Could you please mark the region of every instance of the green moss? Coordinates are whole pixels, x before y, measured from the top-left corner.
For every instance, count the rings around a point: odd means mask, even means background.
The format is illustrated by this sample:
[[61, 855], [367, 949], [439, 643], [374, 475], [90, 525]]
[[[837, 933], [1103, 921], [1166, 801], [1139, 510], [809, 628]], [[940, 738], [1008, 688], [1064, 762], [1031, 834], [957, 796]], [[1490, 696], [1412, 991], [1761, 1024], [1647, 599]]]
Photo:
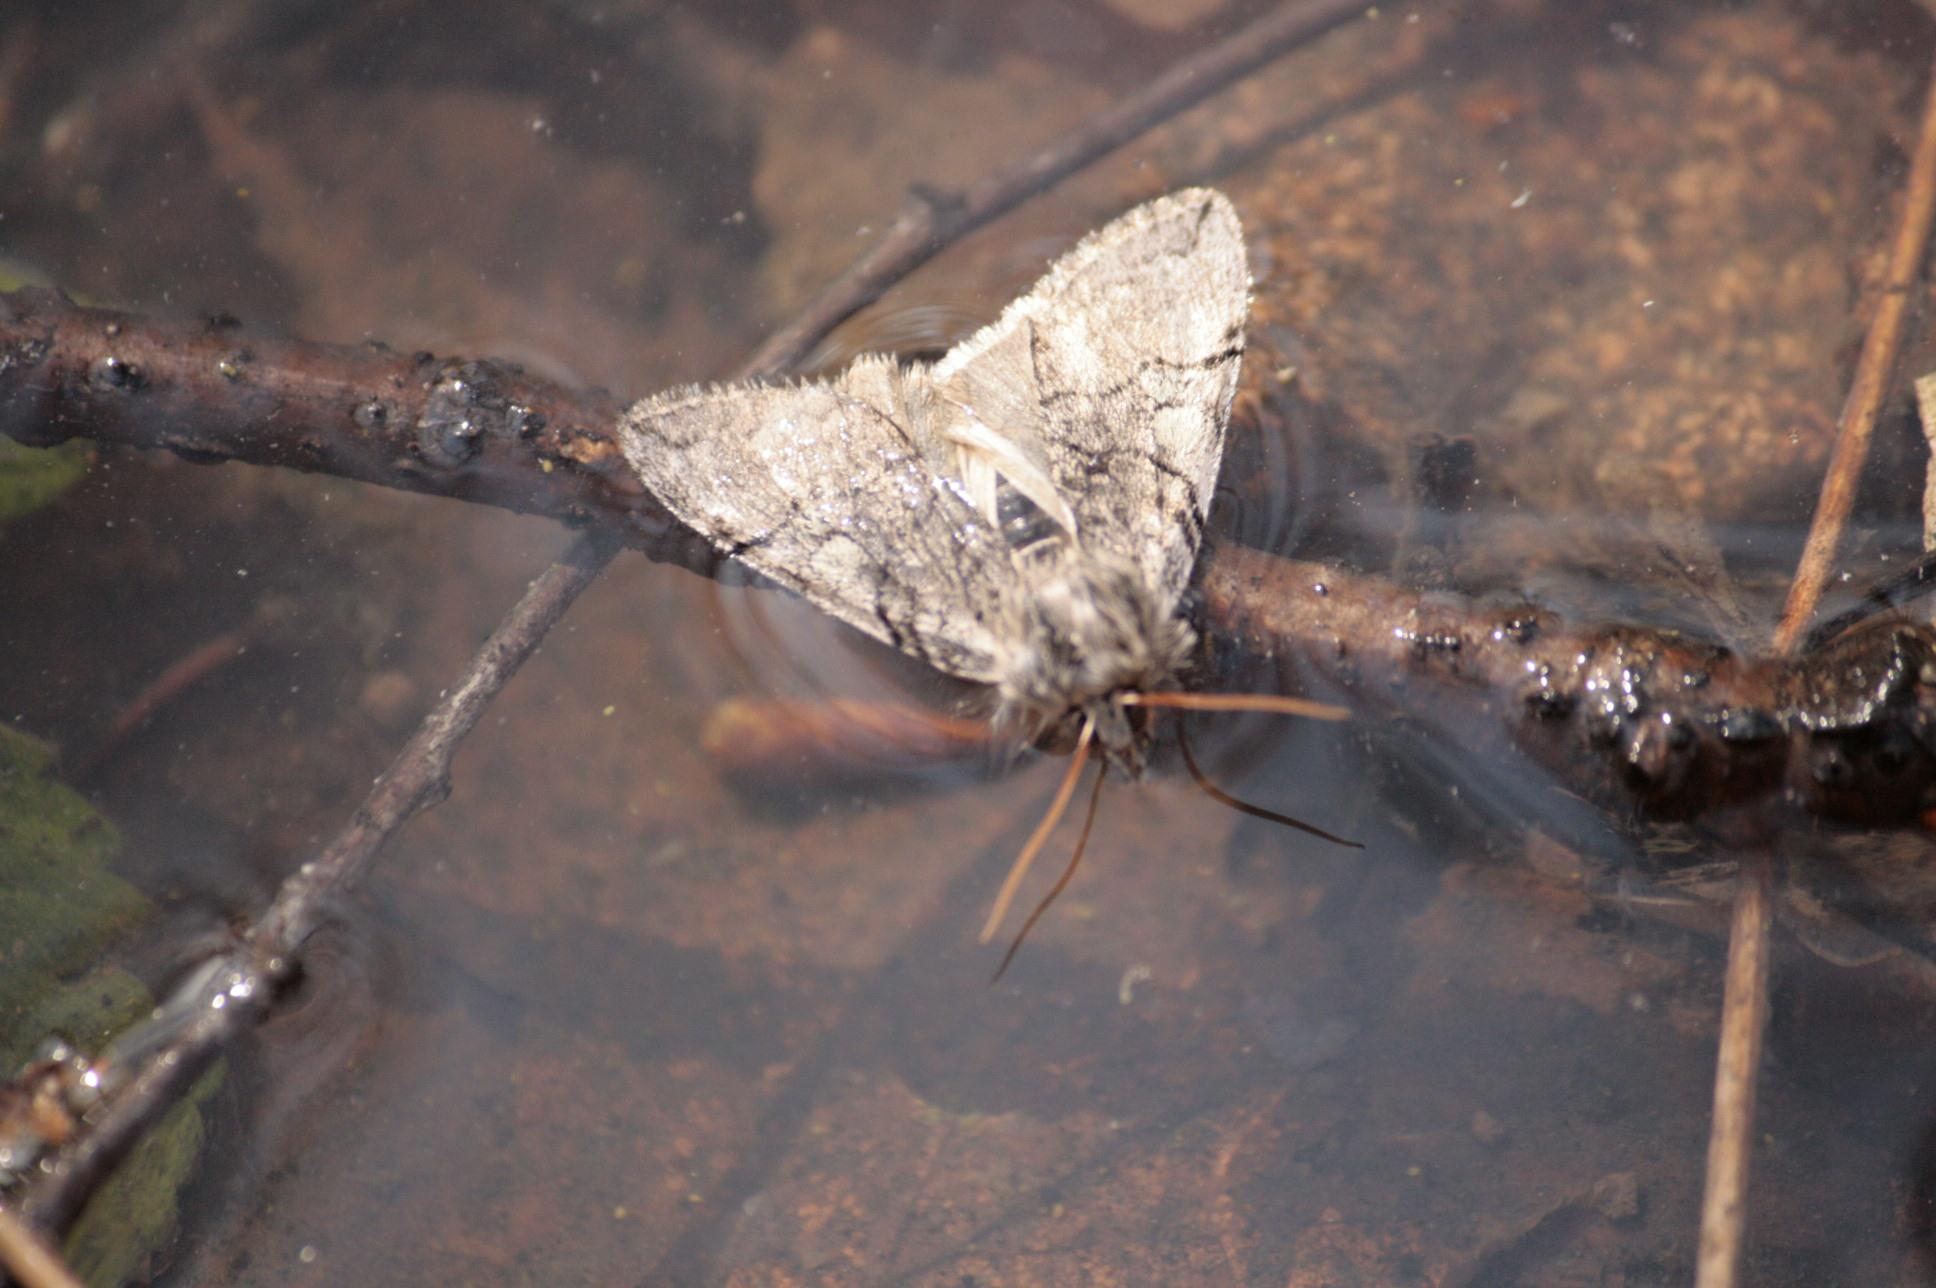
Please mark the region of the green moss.
[[64, 981], [99, 960], [106, 947], [148, 912], [145, 899], [108, 869], [108, 860], [119, 848], [118, 834], [92, 807], [53, 775], [54, 753], [42, 743], [0, 726], [0, 888], [7, 896], [0, 900], [0, 1071], [11, 1071], [28, 1058], [43, 1035], [27, 1020]]
[[0, 255], [0, 292], [8, 292], [29, 286], [44, 287], [53, 285], [47, 275], [28, 262]]
[[[56, 778], [54, 752], [43, 744], [0, 725], [0, 944], [0, 1077], [12, 1076], [50, 1035], [68, 1038], [85, 1051], [95, 1051], [150, 1010], [154, 1001], [137, 979], [100, 959], [150, 910], [146, 900], [108, 867], [119, 846], [118, 834], [86, 801]], [[169, 1236], [175, 1223], [177, 1195], [199, 1156], [203, 1131], [199, 1104], [220, 1083], [219, 1067], [139, 1145], [96, 1196], [68, 1239], [70, 1262], [89, 1284], [114, 1285], [134, 1277]]]
[[105, 966], [45, 994], [24, 1015], [17, 1027], [20, 1040], [28, 1042], [30, 1051], [15, 1059], [10, 1067], [19, 1067], [41, 1036], [54, 1035], [65, 1037], [87, 1052], [99, 1050], [112, 1037], [152, 1010], [153, 999], [137, 979], [117, 967]]
[[[57, 498], [85, 474], [89, 453], [88, 444], [76, 441], [49, 448], [31, 448], [0, 437], [0, 523], [25, 515]], [[43, 274], [24, 262], [0, 256], [0, 294], [24, 287], [51, 285]]]
[[0, 437], [0, 524], [24, 515], [56, 499], [85, 474], [89, 455], [88, 445], [78, 440], [47, 448], [29, 447]]
[[151, 1130], [95, 1196], [68, 1236], [63, 1249], [71, 1267], [87, 1284], [105, 1288], [151, 1277], [153, 1254], [166, 1247], [176, 1227], [178, 1190], [194, 1170], [202, 1149], [204, 1128], [200, 1105], [220, 1086], [224, 1067], [218, 1064], [200, 1079], [190, 1093]]

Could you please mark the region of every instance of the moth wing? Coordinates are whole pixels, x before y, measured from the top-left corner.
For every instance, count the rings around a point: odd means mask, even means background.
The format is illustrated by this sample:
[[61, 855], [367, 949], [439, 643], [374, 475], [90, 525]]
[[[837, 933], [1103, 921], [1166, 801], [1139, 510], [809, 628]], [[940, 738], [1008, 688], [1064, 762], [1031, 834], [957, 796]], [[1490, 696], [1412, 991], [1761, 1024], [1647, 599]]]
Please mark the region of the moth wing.
[[995, 679], [1002, 652], [1003, 591], [1015, 581], [1014, 567], [992, 528], [961, 498], [958, 482], [941, 476], [908, 436], [901, 373], [886, 359], [863, 358], [832, 383], [682, 389], [637, 402], [621, 419], [617, 434], [626, 458], [646, 486], [678, 516], [719, 548], [844, 622], [950, 674], [984, 683]]
[[965, 407], [1010, 440], [1018, 452], [1042, 465], [1074, 513], [1080, 545], [1125, 556], [1141, 567], [1152, 586], [1179, 596], [1194, 564], [1221, 462], [1225, 427], [1239, 372], [1250, 285], [1241, 223], [1227, 198], [1213, 189], [1181, 190], [1138, 207], [1084, 239], [996, 321], [945, 354], [932, 373], [943, 403]]

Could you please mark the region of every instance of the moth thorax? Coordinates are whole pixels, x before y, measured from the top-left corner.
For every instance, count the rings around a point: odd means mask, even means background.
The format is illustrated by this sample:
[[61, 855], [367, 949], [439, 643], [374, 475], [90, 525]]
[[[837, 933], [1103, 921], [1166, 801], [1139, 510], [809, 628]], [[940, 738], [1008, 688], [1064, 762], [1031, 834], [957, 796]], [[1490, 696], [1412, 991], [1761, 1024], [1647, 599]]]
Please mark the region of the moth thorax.
[[1032, 736], [1050, 734], [1065, 723], [1093, 717], [1099, 746], [1114, 759], [1134, 769], [1141, 761], [1142, 719], [1112, 700], [1119, 692], [1166, 688], [1194, 645], [1194, 632], [1175, 614], [1172, 602], [1152, 589], [1140, 568], [1128, 562], [1081, 555], [1069, 559], [1065, 568], [1034, 583], [1022, 608], [1022, 646], [1015, 651], [998, 686], [1003, 715]]

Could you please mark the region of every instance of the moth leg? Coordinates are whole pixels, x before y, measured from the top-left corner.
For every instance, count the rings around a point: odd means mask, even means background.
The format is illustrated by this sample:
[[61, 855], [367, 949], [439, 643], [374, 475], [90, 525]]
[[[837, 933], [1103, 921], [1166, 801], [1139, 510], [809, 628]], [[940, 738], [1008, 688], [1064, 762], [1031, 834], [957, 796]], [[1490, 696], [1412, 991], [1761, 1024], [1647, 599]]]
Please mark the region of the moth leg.
[[1097, 812], [1106, 769], [1100, 768], [1094, 782], [1084, 823], [1072, 855], [1061, 876], [1028, 917], [1015, 937], [990, 981], [991, 986], [1001, 978], [1038, 921], [1069, 885], [1085, 852]]
[[979, 942], [986, 943], [991, 940], [1010, 907], [1022, 881], [1065, 811], [1074, 793], [1081, 771], [1085, 767], [1095, 734], [1094, 720], [1086, 718], [1071, 758], [1071, 763], [1048, 810], [1018, 855], [997, 895], [993, 908], [979, 935]]

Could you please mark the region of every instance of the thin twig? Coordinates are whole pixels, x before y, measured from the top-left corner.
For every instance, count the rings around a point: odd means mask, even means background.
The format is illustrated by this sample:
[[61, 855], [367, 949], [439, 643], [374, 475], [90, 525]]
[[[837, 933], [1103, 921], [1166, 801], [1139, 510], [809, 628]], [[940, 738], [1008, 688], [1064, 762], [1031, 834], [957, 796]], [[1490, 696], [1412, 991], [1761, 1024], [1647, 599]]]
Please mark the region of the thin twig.
[[772, 369], [792, 364], [831, 329], [942, 249], [1033, 195], [1299, 45], [1366, 10], [1365, 0], [1292, 0], [1169, 69], [1143, 89], [1100, 112], [1023, 163], [994, 174], [955, 196], [928, 191], [912, 195], [881, 240], [806, 306], [797, 319], [775, 333], [755, 354], [752, 365]]
[[56, 1155], [44, 1168], [21, 1210], [41, 1228], [62, 1229], [146, 1130], [194, 1082], [230, 1041], [265, 1015], [277, 989], [295, 973], [297, 955], [332, 903], [357, 881], [384, 844], [407, 820], [448, 795], [448, 771], [454, 752], [494, 696], [538, 646], [545, 633], [603, 568], [617, 548], [599, 537], [581, 536], [560, 561], [541, 574], [473, 658], [462, 678], [433, 709], [378, 780], [349, 823], [318, 856], [286, 880], [271, 905], [244, 935], [242, 946], [220, 971], [205, 973], [199, 995], [171, 1002], [201, 1009], [182, 1034], [142, 1068], [77, 1141]]
[[59, 1251], [43, 1238], [38, 1231], [8, 1208], [0, 1207], [0, 1264], [10, 1276], [25, 1288], [84, 1288], [82, 1282], [66, 1264]]
[[1767, 1015], [1772, 906], [1773, 862], [1766, 843], [1745, 848], [1737, 878], [1726, 972], [1696, 1270], [1696, 1288], [1730, 1288], [1736, 1281], [1744, 1228], [1757, 1082]]
[[[1768, 1007], [1774, 861], [1765, 844], [1745, 852], [1736, 887], [1729, 943], [1701, 1221], [1696, 1288], [1733, 1288], [1737, 1281], [1753, 1144], [1755, 1094]], [[1924, 112], [1877, 306], [1839, 419], [1837, 437], [1796, 574], [1772, 643], [1778, 653], [1792, 652], [1817, 608], [1850, 514], [1878, 412], [1889, 387], [1905, 327], [1910, 293], [1920, 273], [1936, 208], [1936, 68], [1931, 67]]]
[[1838, 424], [1838, 433], [1803, 551], [1775, 636], [1775, 648], [1783, 653], [1792, 649], [1814, 612], [1831, 573], [1836, 550], [1850, 514], [1879, 409], [1886, 395], [1905, 327], [1911, 294], [1923, 261], [1936, 206], [1936, 71], [1933, 67], [1919, 135], [1906, 184], [1900, 220], [1890, 252], [1875, 314], [1864, 342]]
[[[150, 1058], [82, 1136], [45, 1164], [22, 1209], [41, 1229], [62, 1229], [141, 1136], [233, 1040], [266, 1015], [278, 987], [292, 977], [300, 947], [401, 825], [447, 793], [450, 758], [484, 709], [618, 548], [609, 534], [588, 533], [579, 537], [562, 560], [540, 576], [472, 660], [463, 678], [425, 719], [347, 825], [321, 854], [290, 877], [220, 970], [199, 973], [201, 992], [173, 1003], [199, 1009], [181, 1033]], [[884, 245], [820, 295], [801, 318], [775, 335], [735, 374], [741, 380], [777, 374], [794, 365], [825, 332], [949, 243], [1191, 104], [1361, 10], [1360, 0], [1297, 0], [1175, 67], [1143, 92], [1092, 118], [1027, 161], [970, 188], [940, 216], [902, 217]], [[105, 351], [84, 372], [86, 388], [110, 398], [153, 385], [138, 365]], [[486, 409], [517, 434], [546, 432], [526, 415], [527, 405], [499, 394]], [[46, 356], [31, 345], [0, 344], [0, 377], [6, 377]], [[0, 426], [21, 437], [22, 406], [6, 407], [7, 388], [0, 388]], [[49, 394], [48, 385], [17, 378], [10, 383], [14, 400]], [[488, 443], [418, 443], [418, 458], [444, 448], [456, 455]], [[444, 365], [439, 380], [447, 396], [467, 374]], [[231, 351], [214, 370], [226, 380], [238, 355]], [[523, 380], [522, 373], [493, 368], [492, 380]], [[73, 393], [72, 374], [53, 396]]]
[[69, 783], [84, 784], [134, 735], [161, 711], [197, 685], [243, 656], [257, 630], [253, 623], [221, 633], [192, 648], [154, 678], [121, 710], [99, 742], [71, 763], [63, 761], [64, 774]]

